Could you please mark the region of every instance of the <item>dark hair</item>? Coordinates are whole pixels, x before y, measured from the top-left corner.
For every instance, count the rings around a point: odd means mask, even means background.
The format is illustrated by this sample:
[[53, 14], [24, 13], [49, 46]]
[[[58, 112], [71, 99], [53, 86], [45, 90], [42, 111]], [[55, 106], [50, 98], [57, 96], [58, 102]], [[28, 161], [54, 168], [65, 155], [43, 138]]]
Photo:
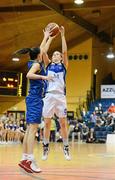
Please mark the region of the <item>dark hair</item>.
[[40, 48], [38, 47], [35, 47], [31, 48], [25, 48], [18, 50], [13, 54], [16, 55], [25, 54], [29, 53], [29, 55], [31, 59], [31, 60], [35, 60], [37, 57], [39, 53], [40, 55]]

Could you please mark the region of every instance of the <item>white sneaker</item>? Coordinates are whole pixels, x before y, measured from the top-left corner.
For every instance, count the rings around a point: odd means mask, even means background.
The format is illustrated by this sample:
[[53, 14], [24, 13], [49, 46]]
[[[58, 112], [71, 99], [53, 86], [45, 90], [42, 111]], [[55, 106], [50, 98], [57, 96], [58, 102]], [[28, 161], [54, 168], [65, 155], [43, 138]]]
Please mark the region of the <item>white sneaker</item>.
[[63, 147], [64, 155], [66, 160], [71, 160], [70, 154], [69, 151], [69, 146], [68, 145]]
[[28, 169], [29, 170], [35, 173], [40, 173], [41, 171], [41, 170], [38, 166], [35, 160], [29, 161], [31, 160], [28, 160], [26, 161], [27, 165], [26, 165]]
[[43, 153], [42, 160], [47, 160], [49, 151], [49, 144], [45, 144], [47, 145], [43, 144]]
[[35, 160], [33, 160], [30, 166], [32, 170], [32, 171], [37, 173], [41, 172], [41, 170], [38, 166]]

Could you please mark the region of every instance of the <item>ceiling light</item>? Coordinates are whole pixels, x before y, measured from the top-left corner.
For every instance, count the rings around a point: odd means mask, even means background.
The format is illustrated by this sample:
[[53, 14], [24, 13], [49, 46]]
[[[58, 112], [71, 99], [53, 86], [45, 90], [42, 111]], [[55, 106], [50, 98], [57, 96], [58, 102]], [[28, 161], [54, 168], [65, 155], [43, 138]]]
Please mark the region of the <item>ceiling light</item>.
[[3, 76], [3, 81], [7, 81], [8, 80], [4, 77]]
[[98, 69], [94, 69], [94, 74], [96, 75], [98, 71]]
[[115, 54], [113, 52], [113, 48], [111, 47], [110, 46], [109, 51], [106, 55], [106, 58], [110, 59], [114, 59], [115, 58]]
[[114, 54], [113, 53], [109, 53], [105, 56], [109, 59], [111, 59], [115, 58]]
[[15, 57], [11, 59], [13, 60], [11, 61], [17, 61], [21, 60], [17, 57]]
[[74, 3], [78, 5], [80, 5], [84, 3], [84, 0], [74, 0]]

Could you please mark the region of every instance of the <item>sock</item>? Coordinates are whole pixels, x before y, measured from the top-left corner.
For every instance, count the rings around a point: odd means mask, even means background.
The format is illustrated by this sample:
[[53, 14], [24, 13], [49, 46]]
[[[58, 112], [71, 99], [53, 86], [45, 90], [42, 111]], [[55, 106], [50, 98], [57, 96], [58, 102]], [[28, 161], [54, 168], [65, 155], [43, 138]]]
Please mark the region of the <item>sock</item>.
[[23, 153], [22, 156], [22, 160], [26, 160], [28, 156], [28, 154], [27, 153]]
[[34, 155], [32, 154], [28, 154], [27, 159], [31, 161], [34, 160]]
[[45, 144], [43, 145], [49, 144], [49, 139], [44, 138], [43, 143]]
[[63, 144], [64, 146], [68, 146], [69, 144], [68, 143], [68, 139], [63, 139]]

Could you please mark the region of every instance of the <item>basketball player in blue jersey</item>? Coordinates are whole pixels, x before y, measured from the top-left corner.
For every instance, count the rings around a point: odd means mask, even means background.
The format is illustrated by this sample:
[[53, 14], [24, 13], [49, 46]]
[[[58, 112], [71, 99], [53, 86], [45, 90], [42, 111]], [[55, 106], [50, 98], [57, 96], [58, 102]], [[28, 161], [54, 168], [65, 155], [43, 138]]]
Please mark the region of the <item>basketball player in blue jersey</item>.
[[26, 112], [27, 129], [24, 137], [23, 144], [23, 151], [22, 158], [19, 164], [19, 166], [29, 173], [33, 173], [33, 172], [37, 173], [41, 172], [41, 169], [37, 166], [33, 153], [34, 145], [35, 135], [38, 129], [38, 124], [42, 123], [41, 122], [42, 110], [43, 106], [43, 102], [42, 98], [43, 96], [44, 80], [48, 80], [49, 81], [53, 78], [50, 76], [45, 76], [45, 72], [43, 66], [42, 59], [40, 51], [41, 51], [40, 48], [34, 48], [28, 49], [30, 48], [26, 48], [18, 51], [19, 54], [24, 54], [29, 53], [30, 59], [31, 59], [28, 63], [28, 67], [29, 71], [27, 74], [27, 78], [28, 78], [30, 83], [29, 92], [28, 96], [26, 98], [26, 102], [27, 114]]
[[[67, 125], [67, 113], [66, 94], [65, 79], [66, 75], [66, 71], [68, 67], [67, 47], [65, 37], [65, 31], [63, 26], [61, 26], [60, 29], [61, 38], [62, 42], [62, 52], [61, 54], [58, 50], [53, 53], [52, 60], [50, 60], [47, 54], [47, 52], [44, 52], [43, 55], [44, 62], [46, 66], [46, 71], [47, 75], [50, 75], [54, 77], [55, 78], [51, 81], [47, 82], [46, 92], [44, 100], [43, 112], [43, 116], [45, 121], [44, 134], [43, 149], [43, 153], [42, 160], [46, 160], [48, 156], [49, 148], [49, 141], [50, 131], [51, 119], [54, 115], [54, 112], [59, 118], [59, 120], [61, 128], [61, 134], [63, 138], [63, 149], [66, 161], [71, 159], [69, 152], [68, 136]], [[48, 47], [52, 41], [53, 40], [49, 37], [47, 44], [48, 44]]]

